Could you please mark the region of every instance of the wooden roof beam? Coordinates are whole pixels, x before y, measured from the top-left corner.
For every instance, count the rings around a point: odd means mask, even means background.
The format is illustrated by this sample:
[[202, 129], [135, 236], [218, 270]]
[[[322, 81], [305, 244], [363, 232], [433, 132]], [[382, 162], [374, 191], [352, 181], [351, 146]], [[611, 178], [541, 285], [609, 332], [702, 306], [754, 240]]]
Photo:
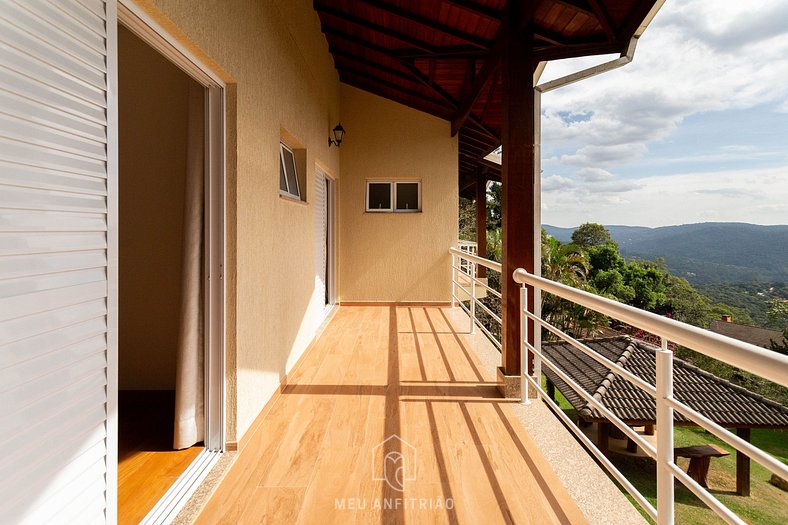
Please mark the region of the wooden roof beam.
[[435, 47], [421, 40], [360, 17], [333, 7], [314, 1], [313, 8], [319, 13], [334, 17], [346, 22], [380, 34], [389, 37], [426, 52], [431, 53], [436, 51]]
[[[373, 77], [369, 77], [363, 78], [355, 77], [353, 73], [340, 72], [340, 81], [359, 89], [380, 95], [417, 110], [433, 115], [444, 118], [451, 113], [451, 108], [447, 108], [435, 102], [421, 98], [420, 95], [407, 91], [398, 86], [383, 82]], [[381, 95], [386, 89], [399, 95], [394, 97], [390, 93], [387, 95]], [[403, 99], [402, 96], [406, 96], [413, 97], [421, 103], [410, 100]], [[437, 108], [430, 108], [423, 104], [434, 104]], [[443, 110], [439, 113], [435, 109]]]
[[406, 9], [401, 8], [395, 5], [375, 0], [356, 0], [356, 2], [364, 4], [394, 16], [425, 27], [436, 32], [465, 42], [486, 51], [490, 50], [490, 43], [485, 39], [465, 32], [418, 14]]
[[493, 20], [499, 21], [503, 18], [503, 13], [495, 9], [481, 5], [471, 0], [444, 0], [444, 3], [451, 5], [464, 10], [470, 13]]
[[503, 38], [500, 30], [495, 43], [495, 44], [486, 59], [482, 67], [476, 76], [466, 96], [461, 100], [456, 113], [452, 118], [451, 129], [451, 136], [455, 136], [459, 130], [468, 118], [471, 112], [473, 106], [480, 95], [484, 87], [493, 75], [500, 61]]
[[595, 14], [595, 16], [599, 22], [609, 41], [613, 42], [617, 40], [617, 36], [607, 12], [603, 5], [597, 0], [588, 0], [591, 7]]

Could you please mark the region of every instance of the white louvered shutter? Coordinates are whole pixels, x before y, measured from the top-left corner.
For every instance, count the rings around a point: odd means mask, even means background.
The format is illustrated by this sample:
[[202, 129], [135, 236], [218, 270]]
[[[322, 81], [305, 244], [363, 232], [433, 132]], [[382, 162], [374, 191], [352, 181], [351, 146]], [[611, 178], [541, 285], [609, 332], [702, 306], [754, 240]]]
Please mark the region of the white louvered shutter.
[[316, 293], [319, 298], [321, 304], [325, 304], [326, 282], [326, 254], [327, 208], [326, 181], [325, 174], [319, 169], [315, 169], [315, 264], [315, 276]]
[[[113, 253], [107, 231], [117, 218], [108, 215], [108, 174], [116, 168], [113, 160], [108, 167], [108, 121], [114, 124], [113, 97], [108, 95], [108, 47], [114, 51], [115, 7], [100, 0], [0, 0], [0, 495], [0, 523], [102, 523], [115, 520], [116, 454], [114, 404], [116, 349], [108, 311], [113, 311], [114, 293], [107, 277], [115, 275], [107, 263]], [[114, 200], [114, 181], [109, 186]]]

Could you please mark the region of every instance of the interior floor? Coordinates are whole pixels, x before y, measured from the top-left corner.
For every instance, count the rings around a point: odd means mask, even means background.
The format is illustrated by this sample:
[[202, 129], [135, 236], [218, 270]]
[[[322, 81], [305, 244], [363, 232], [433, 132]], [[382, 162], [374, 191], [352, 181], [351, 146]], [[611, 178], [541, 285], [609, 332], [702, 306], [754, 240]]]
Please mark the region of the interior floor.
[[182, 450], [172, 450], [174, 419], [174, 391], [124, 391], [119, 391], [118, 489], [118, 524], [138, 524], [156, 504], [175, 481], [186, 469], [203, 448], [201, 444]]

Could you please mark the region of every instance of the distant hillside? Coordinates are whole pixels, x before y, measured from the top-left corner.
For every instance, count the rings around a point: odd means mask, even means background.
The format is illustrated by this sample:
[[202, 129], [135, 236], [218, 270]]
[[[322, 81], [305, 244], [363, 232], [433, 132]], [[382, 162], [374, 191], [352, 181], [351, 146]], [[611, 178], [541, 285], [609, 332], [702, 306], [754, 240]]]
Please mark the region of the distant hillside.
[[[764, 226], [741, 223], [701, 223], [654, 228], [610, 225], [605, 227], [611, 232], [611, 237], [618, 243], [622, 256], [645, 259], [664, 258], [672, 274], [685, 277], [694, 284], [753, 281], [788, 282], [788, 225]], [[563, 228], [544, 225], [549, 234], [563, 242], [568, 242], [575, 228]]]

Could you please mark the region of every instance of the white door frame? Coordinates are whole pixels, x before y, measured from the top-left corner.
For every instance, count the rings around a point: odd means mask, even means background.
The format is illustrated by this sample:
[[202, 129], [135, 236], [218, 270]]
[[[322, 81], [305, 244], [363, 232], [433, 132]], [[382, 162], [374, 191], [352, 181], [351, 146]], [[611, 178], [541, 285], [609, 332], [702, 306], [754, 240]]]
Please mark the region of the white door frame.
[[[117, 22], [127, 28], [206, 88], [205, 164], [206, 168], [205, 191], [205, 242], [206, 266], [204, 274], [205, 296], [205, 445], [207, 450], [220, 452], [224, 450], [225, 438], [225, 339], [224, 332], [226, 295], [224, 278], [226, 247], [225, 238], [225, 159], [226, 127], [225, 122], [226, 84], [220, 77], [195, 56], [132, 0], [116, 0], [108, 2], [108, 7], [117, 6]], [[117, 27], [109, 27], [113, 34], [108, 45], [108, 49], [113, 86], [117, 84]], [[117, 499], [117, 428], [114, 428], [112, 438], [114, 450], [114, 475], [110, 476], [108, 496]], [[109, 286], [117, 302], [117, 257], [110, 264]], [[112, 138], [114, 154], [118, 152], [116, 113], [111, 121], [114, 128], [109, 132]], [[108, 405], [115, 409], [117, 401], [117, 382], [110, 388]], [[109, 209], [115, 211], [117, 221], [117, 188], [110, 196]], [[117, 376], [117, 354], [111, 361], [111, 375]], [[110, 246], [111, 253], [117, 254], [117, 234]], [[116, 318], [109, 323], [117, 325], [117, 304], [110, 311]], [[115, 164], [110, 178], [118, 179], [117, 164]], [[114, 25], [114, 18], [108, 18], [108, 24]], [[115, 106], [110, 113], [117, 111]]]
[[336, 304], [337, 299], [336, 288], [336, 265], [337, 261], [336, 252], [336, 223], [338, 216], [337, 210], [336, 187], [337, 181], [327, 171], [316, 165], [316, 170], [321, 173], [326, 184], [325, 193], [326, 217], [326, 256], [325, 260], [326, 264], [326, 280], [325, 284], [328, 301], [325, 308], [327, 314]]

